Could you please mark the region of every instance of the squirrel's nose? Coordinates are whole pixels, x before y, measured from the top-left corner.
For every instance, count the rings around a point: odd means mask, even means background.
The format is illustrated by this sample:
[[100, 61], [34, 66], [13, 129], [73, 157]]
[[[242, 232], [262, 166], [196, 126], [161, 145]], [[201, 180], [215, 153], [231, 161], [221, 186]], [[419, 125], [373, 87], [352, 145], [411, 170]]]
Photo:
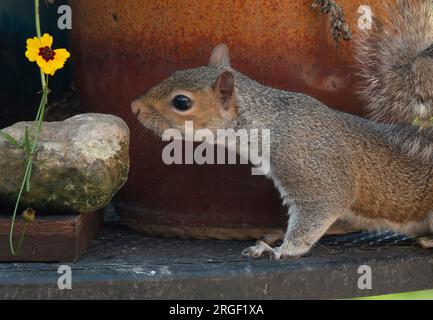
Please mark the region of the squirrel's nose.
[[132, 101], [131, 107], [132, 113], [136, 116], [138, 116], [140, 112], [143, 105], [143, 104], [139, 99]]

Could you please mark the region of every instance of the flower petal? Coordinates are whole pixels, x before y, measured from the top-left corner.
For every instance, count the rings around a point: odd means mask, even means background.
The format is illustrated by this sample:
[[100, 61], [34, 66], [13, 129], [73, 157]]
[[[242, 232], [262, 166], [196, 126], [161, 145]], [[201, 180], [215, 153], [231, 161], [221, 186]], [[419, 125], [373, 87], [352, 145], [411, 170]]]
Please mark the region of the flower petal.
[[38, 65], [41, 69], [44, 69], [45, 68], [47, 63], [46, 60], [45, 60], [40, 56], [39, 55], [36, 57], [36, 61]]
[[35, 62], [38, 56], [38, 51], [31, 50], [27, 50], [25, 53], [25, 55], [30, 62]]
[[54, 75], [56, 71], [62, 68], [63, 68], [64, 65], [66, 60], [65, 58], [59, 58], [52, 60], [48, 61], [48, 62], [43, 59], [39, 59], [41, 60], [36, 62], [38, 62], [38, 64], [44, 73], [47, 74]]
[[55, 59], [57, 58], [61, 58], [65, 60], [69, 58], [70, 57], [70, 53], [65, 49], [56, 49], [54, 50], [55, 54]]
[[46, 74], [54, 74], [55, 70], [54, 66], [53, 66], [51, 61], [49, 62], [45, 62], [45, 60], [41, 67], [40, 65], [42, 71]]
[[46, 33], [40, 38], [40, 41], [43, 47], [47, 46], [51, 48], [53, 41], [53, 37], [50, 35]]
[[38, 56], [39, 50], [42, 46], [39, 38], [35, 37], [33, 38], [31, 38], [27, 39], [26, 43], [26, 47], [27, 51], [25, 52], [25, 56], [27, 57], [30, 62], [34, 62]]
[[31, 49], [35, 50], [39, 50], [42, 46], [40, 39], [36, 37], [32, 38], [27, 39], [26, 43], [28, 51], [29, 50]]

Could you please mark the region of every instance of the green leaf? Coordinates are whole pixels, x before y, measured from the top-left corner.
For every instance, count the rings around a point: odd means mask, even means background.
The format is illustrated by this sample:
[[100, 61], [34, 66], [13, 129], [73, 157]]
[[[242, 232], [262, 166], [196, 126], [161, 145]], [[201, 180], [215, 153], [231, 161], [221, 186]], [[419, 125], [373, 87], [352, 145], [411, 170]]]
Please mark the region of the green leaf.
[[14, 146], [18, 148], [22, 148], [21, 147], [20, 143], [19, 143], [10, 135], [2, 131], [0, 131], [0, 137], [4, 138], [7, 141]]

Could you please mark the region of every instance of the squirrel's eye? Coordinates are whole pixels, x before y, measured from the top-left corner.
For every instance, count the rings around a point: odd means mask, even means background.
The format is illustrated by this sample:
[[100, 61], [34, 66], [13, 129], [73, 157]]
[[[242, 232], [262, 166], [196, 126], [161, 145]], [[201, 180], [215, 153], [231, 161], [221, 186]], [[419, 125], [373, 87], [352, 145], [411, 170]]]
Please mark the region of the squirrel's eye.
[[193, 104], [192, 100], [188, 97], [184, 95], [177, 95], [173, 100], [173, 105], [177, 110], [181, 111], [185, 111], [189, 110], [192, 106]]

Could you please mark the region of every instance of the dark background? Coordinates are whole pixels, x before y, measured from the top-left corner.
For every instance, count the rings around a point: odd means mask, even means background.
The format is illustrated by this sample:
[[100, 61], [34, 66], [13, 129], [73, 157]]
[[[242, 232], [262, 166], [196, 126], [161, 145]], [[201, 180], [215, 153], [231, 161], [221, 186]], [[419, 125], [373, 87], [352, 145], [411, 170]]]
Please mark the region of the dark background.
[[[1, 41], [0, 50], [0, 128], [6, 127], [18, 121], [31, 120], [35, 118], [40, 99], [38, 93], [41, 89], [40, 77], [37, 65], [28, 61], [24, 54], [26, 50], [26, 39], [35, 36], [34, 2], [30, 0], [0, 0], [0, 37]], [[64, 0], [57, 0], [54, 5], [46, 5], [41, 1], [41, 25], [42, 33], [50, 33], [54, 38], [53, 48], [68, 48], [68, 30], [58, 30], [57, 23], [58, 15], [57, 7], [68, 2]], [[51, 103], [61, 98], [71, 88], [72, 70], [72, 64], [69, 60], [63, 69], [56, 72], [55, 76], [50, 78], [49, 88], [53, 91], [48, 98]]]

